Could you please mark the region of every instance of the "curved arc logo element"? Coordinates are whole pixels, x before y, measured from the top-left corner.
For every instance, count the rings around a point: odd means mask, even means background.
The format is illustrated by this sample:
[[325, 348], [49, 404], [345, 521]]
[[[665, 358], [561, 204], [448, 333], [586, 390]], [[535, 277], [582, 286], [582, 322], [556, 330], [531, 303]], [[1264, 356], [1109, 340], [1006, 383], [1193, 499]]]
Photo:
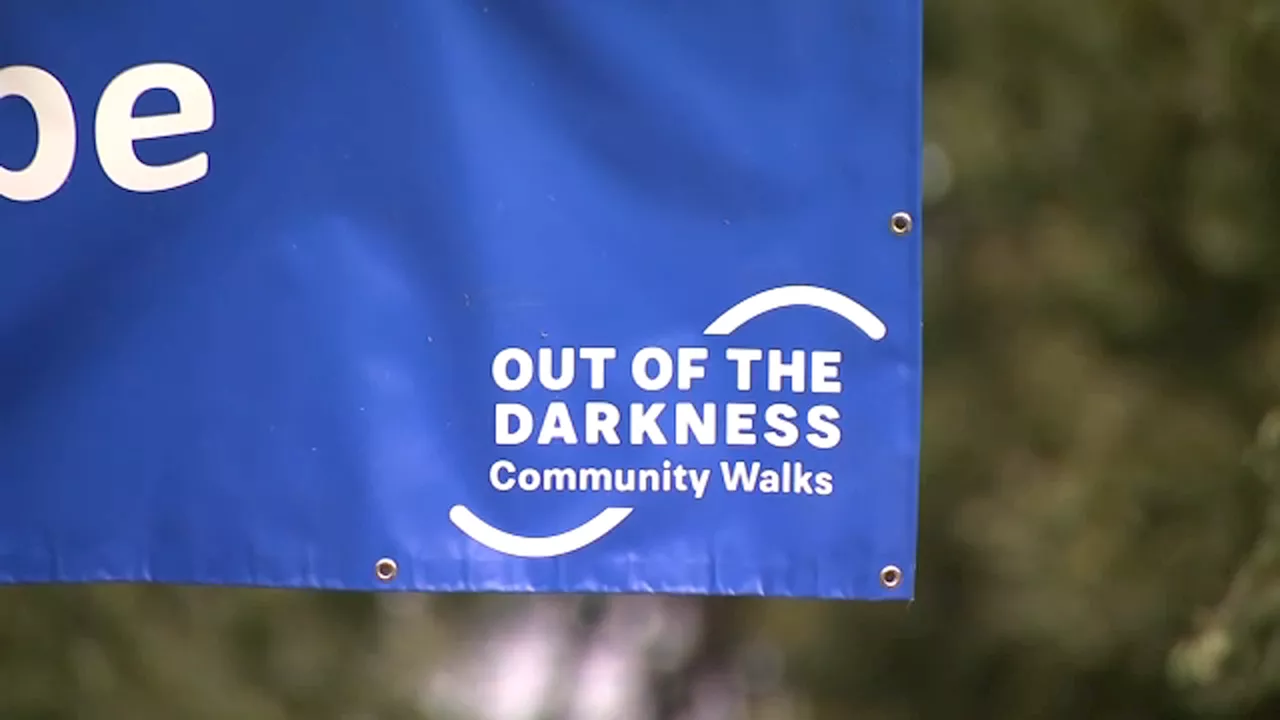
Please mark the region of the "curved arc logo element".
[[501, 530], [487, 523], [463, 505], [454, 505], [449, 514], [450, 520], [466, 535], [480, 544], [502, 553], [522, 558], [546, 558], [569, 554], [598, 540], [615, 528], [633, 512], [634, 508], [626, 507], [608, 507], [588, 521], [572, 529], [552, 536], [532, 537], [512, 534]]
[[[512, 534], [490, 525], [465, 506], [460, 504], [452, 507], [449, 513], [450, 520], [463, 534], [479, 544], [506, 555], [524, 558], [546, 558], [566, 555], [581, 549], [601, 539], [628, 518], [635, 509], [631, 507], [608, 507], [584, 523], [572, 529], [550, 536], [535, 537]], [[826, 310], [844, 318], [873, 340], [878, 341], [886, 337], [887, 329], [883, 321], [868, 309], [845, 295], [822, 287], [806, 285], [790, 285], [769, 289], [748, 297], [727, 310], [709, 324], [702, 334], [710, 336], [728, 336], [751, 320], [778, 309], [797, 306], [808, 306]]]
[[806, 306], [827, 310], [842, 317], [861, 330], [871, 339], [878, 341], [884, 338], [887, 333], [887, 326], [875, 314], [854, 300], [840, 293], [822, 287], [805, 285], [792, 285], [778, 287], [760, 292], [736, 304], [717, 317], [704, 331], [705, 336], [727, 336], [749, 321], [774, 310], [787, 307]]

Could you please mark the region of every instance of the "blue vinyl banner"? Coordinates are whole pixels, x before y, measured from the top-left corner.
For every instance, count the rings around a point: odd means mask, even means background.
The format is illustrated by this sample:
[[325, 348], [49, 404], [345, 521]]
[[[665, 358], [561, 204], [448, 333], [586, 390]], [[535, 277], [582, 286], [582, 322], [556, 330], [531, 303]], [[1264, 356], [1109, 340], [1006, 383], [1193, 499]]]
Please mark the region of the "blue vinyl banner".
[[921, 361], [920, 221], [921, 0], [7, 0], [0, 4], [0, 583], [134, 581], [364, 590], [646, 592], [907, 600], [914, 594]]

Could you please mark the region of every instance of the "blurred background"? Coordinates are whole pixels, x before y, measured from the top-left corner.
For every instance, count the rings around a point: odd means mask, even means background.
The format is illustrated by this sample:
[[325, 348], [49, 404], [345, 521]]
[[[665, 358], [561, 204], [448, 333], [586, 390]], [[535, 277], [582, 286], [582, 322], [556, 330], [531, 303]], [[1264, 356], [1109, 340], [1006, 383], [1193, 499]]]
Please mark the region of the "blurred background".
[[927, 0], [925, 434], [918, 600], [908, 605], [641, 597], [384, 596], [140, 587], [0, 589], [0, 719], [321, 720], [944, 720], [1280, 718], [1280, 412], [1280, 265], [1280, 2], [1272, 0]]

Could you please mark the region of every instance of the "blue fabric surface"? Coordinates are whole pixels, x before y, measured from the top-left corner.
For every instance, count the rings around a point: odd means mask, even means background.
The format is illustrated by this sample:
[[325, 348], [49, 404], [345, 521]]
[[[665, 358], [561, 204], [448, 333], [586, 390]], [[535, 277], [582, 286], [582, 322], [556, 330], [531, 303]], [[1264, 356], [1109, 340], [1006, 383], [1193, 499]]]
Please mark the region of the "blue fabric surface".
[[[919, 0], [628, 0], [541, 2], [442, 0], [271, 0], [63, 2], [10, 0], [0, 13], [0, 196], [0, 293], [0, 582], [143, 581], [378, 590], [660, 592], [909, 599], [914, 589], [920, 406], [920, 289], [921, 9]], [[916, 220], [907, 234], [891, 232], [890, 216], [904, 211]], [[374, 564], [384, 556], [398, 563], [394, 579], [378, 579]], [[892, 564], [904, 574], [887, 588], [880, 570]]]

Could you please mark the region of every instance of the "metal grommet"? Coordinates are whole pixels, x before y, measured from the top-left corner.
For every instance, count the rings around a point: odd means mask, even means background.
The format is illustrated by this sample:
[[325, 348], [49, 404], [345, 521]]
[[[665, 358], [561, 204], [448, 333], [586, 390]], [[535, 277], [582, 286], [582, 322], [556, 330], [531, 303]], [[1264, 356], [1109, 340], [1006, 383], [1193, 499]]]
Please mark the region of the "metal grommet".
[[883, 586], [888, 589], [892, 589], [898, 586], [902, 580], [902, 571], [897, 566], [889, 565], [880, 570], [880, 581]]
[[393, 559], [387, 558], [381, 558], [375, 564], [375, 575], [377, 579], [383, 582], [389, 582], [397, 577], [398, 571], [398, 565]]
[[890, 227], [893, 232], [898, 235], [905, 235], [911, 232], [913, 225], [913, 220], [911, 214], [904, 212], [897, 212], [892, 215], [890, 221]]

